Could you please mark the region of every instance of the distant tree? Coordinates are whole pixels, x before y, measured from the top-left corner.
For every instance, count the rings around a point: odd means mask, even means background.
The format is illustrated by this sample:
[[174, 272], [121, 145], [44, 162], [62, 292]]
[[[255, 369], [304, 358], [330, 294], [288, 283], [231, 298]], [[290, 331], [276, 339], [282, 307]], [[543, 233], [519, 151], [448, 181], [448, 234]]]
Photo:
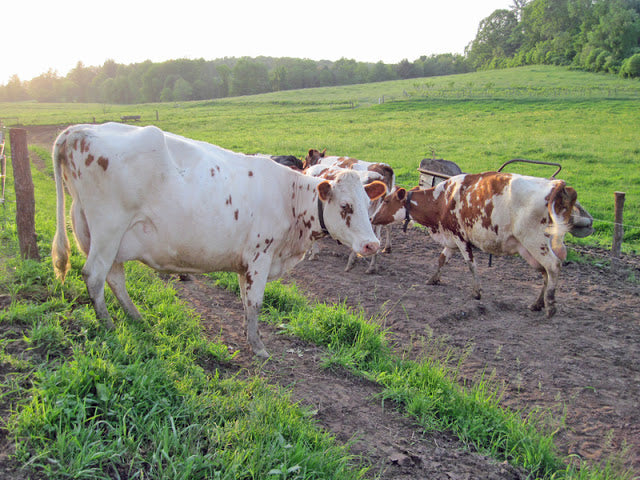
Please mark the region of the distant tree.
[[72, 83], [72, 87], [69, 93], [70, 98], [75, 102], [81, 102], [86, 103], [89, 98], [89, 89], [92, 82], [96, 75], [95, 69], [85, 67], [82, 61], [78, 61], [75, 68], [68, 73], [66, 79]]
[[632, 51], [639, 46], [638, 42], [640, 35], [640, 15], [635, 9], [630, 7], [628, 2], [624, 0], [612, 0], [598, 2], [594, 5], [595, 15], [599, 19], [598, 23], [588, 35], [588, 43], [596, 47], [600, 47], [609, 52], [616, 58], [621, 59], [631, 54]]
[[495, 58], [502, 59], [512, 57], [520, 46], [521, 42], [517, 15], [515, 11], [511, 10], [499, 9], [481, 21], [478, 30], [476, 37], [467, 48], [467, 55], [471, 63], [477, 68], [487, 67]]
[[353, 59], [348, 59], [344, 57], [334, 62], [332, 69], [336, 85], [345, 85], [357, 83], [356, 78], [358, 77], [356, 76], [357, 62]]
[[187, 101], [193, 99], [193, 88], [190, 83], [180, 76], [175, 82], [173, 89], [173, 101]]
[[112, 59], [107, 59], [104, 63], [102, 67], [102, 73], [108, 78], [115, 78], [116, 75], [118, 71], [118, 64]]
[[287, 71], [286, 67], [281, 65], [273, 70], [271, 81], [272, 87], [274, 91], [279, 91], [288, 89], [287, 76]]
[[50, 69], [48, 72], [34, 78], [27, 83], [27, 90], [30, 97], [40, 102], [58, 102], [63, 101], [61, 94], [61, 80], [56, 71]]
[[374, 65], [370, 71], [369, 76], [369, 81], [374, 82], [387, 81], [395, 78], [395, 74], [390, 66], [385, 64], [381, 60]]
[[262, 63], [251, 59], [247, 57], [242, 57], [235, 65], [232, 71], [231, 95], [249, 95], [261, 93], [269, 91], [269, 79], [267, 67]]
[[420, 76], [420, 72], [414, 63], [409, 62], [405, 57], [396, 67], [396, 71], [399, 77], [403, 79], [414, 78]]
[[640, 52], [630, 57], [625, 60], [620, 70], [620, 74], [624, 77], [640, 77]]
[[4, 88], [4, 92], [2, 96], [2, 101], [22, 101], [26, 100], [30, 98], [29, 94], [23, 83], [20, 80], [18, 76], [14, 74], [10, 78], [7, 84]]
[[230, 93], [231, 89], [230, 87], [231, 83], [232, 71], [227, 65], [223, 64], [216, 67], [216, 68], [221, 80], [219, 90], [219, 97], [228, 97]]

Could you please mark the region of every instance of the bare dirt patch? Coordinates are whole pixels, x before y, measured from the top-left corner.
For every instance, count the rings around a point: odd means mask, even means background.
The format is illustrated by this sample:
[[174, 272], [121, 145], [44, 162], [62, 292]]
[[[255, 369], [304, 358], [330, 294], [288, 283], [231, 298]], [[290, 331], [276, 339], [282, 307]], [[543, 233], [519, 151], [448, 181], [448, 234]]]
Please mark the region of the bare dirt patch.
[[[424, 285], [434, 268], [440, 248], [421, 231], [411, 228], [406, 235], [395, 227], [393, 253], [380, 259], [380, 275], [365, 275], [366, 263], [361, 260], [351, 272], [343, 272], [349, 251], [329, 240], [321, 241], [322, 253], [318, 262], [303, 261], [283, 281], [294, 282], [309, 298], [329, 302], [342, 301], [371, 315], [381, 315], [397, 348], [419, 357], [423, 351], [422, 338], [442, 338], [445, 345], [467, 355], [460, 367], [460, 381], [472, 381], [489, 372], [503, 387], [502, 404], [525, 414], [550, 411], [560, 422], [555, 440], [560, 451], [598, 462], [628, 446], [623, 462], [640, 473], [640, 303], [640, 285], [594, 265], [570, 263], [563, 268], [557, 293], [558, 313], [551, 319], [528, 309], [542, 285], [539, 276], [520, 258], [493, 258], [493, 267], [487, 267], [488, 255], [478, 254], [477, 259], [484, 292], [482, 300], [471, 300], [469, 272], [459, 255], [443, 270], [441, 286]], [[270, 325], [260, 324], [264, 340], [273, 357], [266, 365], [256, 365], [243, 336], [242, 306], [238, 298], [196, 277], [194, 281], [177, 283], [179, 294], [196, 308], [209, 335], [240, 351], [228, 369], [247, 369], [265, 376], [271, 382], [290, 387], [294, 399], [317, 410], [316, 420], [343, 442], [353, 439], [353, 452], [364, 456], [385, 479], [526, 478], [522, 472], [466, 450], [449, 433], [423, 433], [413, 423], [376, 397], [379, 387], [342, 371], [325, 370], [318, 365], [323, 352], [314, 346], [280, 335]], [[626, 257], [623, 262], [627, 270], [640, 279], [640, 263], [636, 257]], [[48, 147], [61, 127], [50, 127]], [[38, 126], [41, 141], [47, 135]], [[29, 143], [34, 142], [29, 126]]]

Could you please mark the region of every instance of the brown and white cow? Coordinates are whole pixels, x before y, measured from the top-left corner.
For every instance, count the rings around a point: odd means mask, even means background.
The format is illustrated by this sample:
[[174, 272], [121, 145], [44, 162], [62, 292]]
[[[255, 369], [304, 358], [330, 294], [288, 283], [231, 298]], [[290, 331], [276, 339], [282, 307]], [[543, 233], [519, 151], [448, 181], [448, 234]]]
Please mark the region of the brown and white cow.
[[[381, 180], [387, 187], [390, 192], [395, 183], [395, 175], [393, 169], [386, 163], [374, 163], [343, 156], [325, 156], [326, 149], [321, 152], [315, 149], [310, 149], [305, 159], [304, 166], [304, 171], [306, 175], [318, 177], [330, 180], [344, 170], [351, 170], [356, 172], [360, 177], [363, 184], [369, 183], [375, 180]], [[366, 273], [377, 273], [377, 255], [373, 255]], [[383, 197], [381, 197], [370, 202], [369, 211], [371, 216], [375, 213]], [[384, 252], [391, 253], [390, 228], [385, 228], [386, 238]], [[345, 271], [349, 271], [353, 266], [356, 258], [356, 252], [352, 251], [349, 257]], [[314, 243], [311, 258], [317, 258], [317, 247]], [[381, 238], [382, 225], [375, 228], [377, 237]]]
[[445, 247], [439, 258], [437, 270], [428, 283], [439, 284], [441, 270], [456, 250], [460, 251], [472, 273], [474, 298], [481, 298], [481, 289], [476, 274], [476, 268], [472, 247], [497, 255], [510, 255], [519, 254], [532, 266], [543, 274], [544, 286], [538, 298], [531, 306], [532, 310], [541, 310], [544, 306], [548, 317], [555, 314], [555, 290], [562, 261], [567, 257], [563, 239], [568, 230], [571, 213], [577, 197], [575, 190], [560, 180], [552, 180], [507, 173], [488, 172], [479, 174], [463, 174], [452, 177], [432, 188], [407, 190], [398, 188], [386, 197], [373, 219], [374, 225], [413, 220], [427, 227], [432, 238]]
[[69, 243], [65, 226], [65, 185], [72, 198], [71, 215], [76, 242], [87, 257], [82, 273], [98, 317], [105, 320], [108, 327], [113, 327], [104, 298], [105, 280], [128, 315], [137, 319], [141, 316], [126, 291], [123, 265], [125, 261], [138, 260], [161, 272], [186, 273], [232, 271], [237, 273], [246, 317], [247, 338], [254, 353], [262, 358], [268, 355], [258, 333], [257, 319], [267, 281], [279, 277], [299, 262], [314, 240], [328, 233], [364, 256], [373, 254], [380, 248], [368, 218], [369, 201], [385, 194], [386, 186], [376, 181], [364, 187], [354, 172], [345, 172], [332, 182], [303, 175], [266, 158], [256, 158], [162, 131], [157, 128], [108, 123], [103, 125], [79, 125], [70, 127], [59, 135], [52, 150], [57, 192], [57, 229], [52, 248], [52, 258], [57, 275], [63, 279], [69, 268]]

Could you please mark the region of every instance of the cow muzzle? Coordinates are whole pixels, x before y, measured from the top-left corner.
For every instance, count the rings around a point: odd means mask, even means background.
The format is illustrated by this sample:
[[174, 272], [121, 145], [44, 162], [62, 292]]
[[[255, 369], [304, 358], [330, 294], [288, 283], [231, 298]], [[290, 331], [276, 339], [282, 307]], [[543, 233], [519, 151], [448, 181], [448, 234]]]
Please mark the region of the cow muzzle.
[[358, 255], [363, 256], [369, 256], [374, 254], [378, 251], [380, 247], [380, 242], [378, 241], [374, 241], [376, 242], [369, 242], [364, 244], [359, 251], [357, 251]]

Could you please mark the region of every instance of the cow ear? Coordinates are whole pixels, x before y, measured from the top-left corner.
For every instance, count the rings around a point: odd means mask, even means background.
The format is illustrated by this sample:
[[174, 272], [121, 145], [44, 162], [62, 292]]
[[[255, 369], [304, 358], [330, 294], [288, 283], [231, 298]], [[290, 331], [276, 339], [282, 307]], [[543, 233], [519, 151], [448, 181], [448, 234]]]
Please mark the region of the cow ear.
[[403, 188], [400, 187], [396, 189], [395, 194], [398, 199], [398, 200], [402, 201], [405, 199], [406, 195], [406, 190]]
[[368, 184], [364, 187], [367, 194], [371, 200], [375, 200], [385, 194], [387, 189], [386, 185], [382, 182], [378, 181], [375, 181]]
[[319, 152], [321, 158], [324, 158], [325, 157], [326, 149], [326, 148], [321, 152]]
[[319, 196], [322, 201], [326, 201], [330, 198], [331, 192], [331, 185], [327, 180], [323, 181], [317, 186], [317, 190], [319, 194]]

